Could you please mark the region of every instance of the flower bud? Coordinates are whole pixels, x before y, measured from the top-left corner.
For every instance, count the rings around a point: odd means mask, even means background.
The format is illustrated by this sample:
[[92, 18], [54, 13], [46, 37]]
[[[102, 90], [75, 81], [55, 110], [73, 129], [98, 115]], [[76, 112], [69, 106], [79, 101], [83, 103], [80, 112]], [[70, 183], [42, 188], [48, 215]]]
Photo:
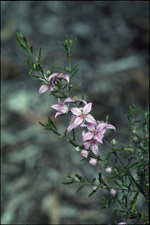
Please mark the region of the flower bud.
[[38, 63], [38, 57], [35, 57], [35, 59]]
[[78, 147], [75, 148], [76, 151], [80, 151], [80, 148]]
[[104, 170], [108, 173], [111, 173], [112, 172], [112, 168], [110, 167], [108, 167]]
[[134, 129], [132, 132], [132, 134], [136, 134], [138, 132]]
[[87, 158], [89, 153], [87, 150], [82, 150], [81, 152], [81, 156], [85, 158]]
[[93, 158], [91, 158], [89, 162], [91, 164], [89, 165], [96, 166], [97, 162], [97, 159]]
[[50, 75], [51, 74], [50, 70], [47, 70], [47, 75]]
[[111, 141], [112, 145], [116, 145], [117, 143], [118, 142], [114, 139]]
[[98, 188], [98, 186], [93, 186], [93, 190], [97, 190]]
[[110, 194], [114, 196], [116, 195], [117, 191], [116, 190], [112, 188], [110, 191]]
[[134, 137], [133, 140], [135, 142], [139, 139], [136, 137]]

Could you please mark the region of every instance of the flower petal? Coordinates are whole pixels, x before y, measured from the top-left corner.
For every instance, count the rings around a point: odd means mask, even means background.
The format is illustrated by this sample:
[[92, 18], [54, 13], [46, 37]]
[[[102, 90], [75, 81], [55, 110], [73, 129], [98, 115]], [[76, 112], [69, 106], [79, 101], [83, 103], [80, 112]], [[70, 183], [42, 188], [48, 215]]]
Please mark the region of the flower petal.
[[86, 134], [85, 130], [82, 131], [82, 135], [84, 138], [85, 133]]
[[94, 139], [101, 143], [103, 143], [103, 139], [102, 141], [103, 135], [100, 133], [98, 133], [94, 135]]
[[58, 73], [54, 73], [50, 75], [48, 79], [49, 83], [51, 79], [52, 78], [56, 76], [58, 76]]
[[81, 110], [78, 108], [71, 108], [70, 111], [75, 115], [79, 116], [81, 114]]
[[98, 146], [95, 144], [94, 143], [91, 147], [92, 152], [97, 156], [100, 155], [99, 151], [98, 150]]
[[69, 134], [71, 130], [74, 129], [74, 123], [72, 123], [68, 126], [67, 130]]
[[77, 101], [80, 101], [83, 102], [86, 106], [87, 102], [86, 101], [82, 99], [78, 99]]
[[97, 124], [95, 119], [92, 115], [88, 114], [90, 115], [86, 115], [85, 120], [90, 123], [92, 123], [96, 125]]
[[58, 104], [61, 106], [65, 105], [62, 103], [61, 102], [59, 97], [58, 99]]
[[58, 104], [54, 104], [56, 105], [52, 105], [51, 107], [58, 111], [59, 111], [60, 107], [60, 105]]
[[54, 89], [52, 85], [49, 85], [49, 88], [52, 92], [53, 90]]
[[63, 77], [66, 81], [67, 79], [68, 84], [70, 80], [70, 79], [68, 74], [64, 75], [63, 76]]
[[92, 103], [90, 103], [86, 104], [83, 108], [83, 113], [87, 114], [91, 111]]
[[55, 119], [58, 115], [63, 114], [62, 112], [57, 112], [55, 115]]
[[91, 146], [90, 142], [85, 142], [83, 143], [84, 149], [89, 149], [90, 145]]
[[41, 94], [47, 91], [48, 89], [48, 85], [42, 85], [39, 90], [39, 94]]
[[77, 117], [74, 122], [74, 128], [75, 128], [81, 124], [83, 120], [81, 117]]
[[68, 97], [64, 102], [75, 102], [72, 98]]
[[64, 104], [61, 106], [60, 107], [59, 111], [63, 113], [67, 113], [69, 110], [68, 106]]
[[83, 137], [83, 141], [90, 140], [93, 138], [93, 133], [89, 132], [85, 133]]
[[91, 123], [88, 123], [87, 125], [87, 129], [91, 131], [95, 129], [95, 125]]

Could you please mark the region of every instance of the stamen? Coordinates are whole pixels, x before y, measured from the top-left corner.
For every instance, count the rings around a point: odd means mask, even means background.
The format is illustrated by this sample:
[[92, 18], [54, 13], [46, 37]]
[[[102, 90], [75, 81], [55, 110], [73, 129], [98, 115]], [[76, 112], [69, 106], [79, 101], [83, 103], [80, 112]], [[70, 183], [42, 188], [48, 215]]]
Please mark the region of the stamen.
[[77, 98], [79, 97], [75, 96], [72, 98], [76, 101], [79, 99]]

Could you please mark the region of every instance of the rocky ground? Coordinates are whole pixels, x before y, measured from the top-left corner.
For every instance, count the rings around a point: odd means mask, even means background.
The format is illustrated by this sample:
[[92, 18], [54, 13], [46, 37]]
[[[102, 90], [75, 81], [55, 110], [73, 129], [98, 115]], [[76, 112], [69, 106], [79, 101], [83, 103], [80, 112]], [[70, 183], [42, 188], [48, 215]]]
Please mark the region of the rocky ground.
[[[65, 53], [58, 41], [64, 41], [66, 33], [71, 39], [78, 38], [72, 54], [72, 66], [80, 62], [80, 69], [74, 81], [74, 85], [82, 84], [79, 93], [86, 92], [85, 98], [88, 102], [92, 98], [93, 104], [92, 114], [95, 118], [102, 120], [109, 114], [109, 122], [117, 127], [117, 133], [108, 132], [106, 138], [110, 141], [114, 138], [120, 141], [124, 141], [124, 131], [127, 125], [126, 114], [130, 105], [134, 103], [142, 112], [148, 108], [148, 96], [149, 84], [148, 67], [149, 57], [148, 53], [149, 41], [149, 15], [148, 2], [144, 1], [112, 1], [78, 1], [36, 1], [2, 1], [2, 28], [1, 32], [2, 44], [1, 56], [2, 62], [2, 79], [1, 83], [2, 91], [2, 112], [1, 116], [2, 130], [2, 213], [1, 224], [86, 224], [91, 224], [95, 220], [101, 224], [111, 224], [110, 210], [100, 210], [102, 197], [108, 195], [103, 191], [99, 191], [89, 199], [88, 195], [93, 187], [86, 187], [78, 195], [74, 194], [79, 186], [63, 186], [61, 182], [66, 181], [66, 177], [77, 172], [87, 179], [95, 176], [103, 169], [100, 164], [96, 167], [89, 166], [87, 161], [81, 162], [80, 154], [64, 140], [45, 130], [39, 125], [39, 121], [44, 122], [47, 117], [51, 115], [62, 132], [66, 127], [67, 121], [61, 117], [55, 120], [54, 115], [55, 111], [50, 107], [57, 100], [47, 94], [38, 95], [39, 83], [35, 82], [28, 74], [29, 68], [25, 61], [25, 55], [15, 40], [16, 32], [20, 31], [34, 47], [36, 52], [43, 46], [42, 64], [46, 72], [54, 62], [61, 67], [68, 67]], [[107, 150], [106, 146], [100, 145], [101, 154], [105, 155]], [[76, 135], [80, 136], [80, 130]]]

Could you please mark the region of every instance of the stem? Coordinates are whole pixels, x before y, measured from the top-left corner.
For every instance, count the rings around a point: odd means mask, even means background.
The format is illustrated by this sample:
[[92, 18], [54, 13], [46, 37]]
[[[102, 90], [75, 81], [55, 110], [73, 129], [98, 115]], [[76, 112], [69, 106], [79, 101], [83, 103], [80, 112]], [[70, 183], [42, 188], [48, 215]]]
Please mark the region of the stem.
[[[141, 192], [146, 199], [147, 200], [149, 200], [148, 196], [146, 195], [142, 188], [136, 181], [132, 175], [129, 169], [127, 167], [126, 169], [129, 175], [132, 179], [135, 184], [139, 190], [139, 192]], [[103, 138], [104, 142], [112, 152], [118, 160], [123, 167], [125, 166], [123, 162], [121, 160], [117, 153], [113, 150], [105, 139], [104, 140]]]

